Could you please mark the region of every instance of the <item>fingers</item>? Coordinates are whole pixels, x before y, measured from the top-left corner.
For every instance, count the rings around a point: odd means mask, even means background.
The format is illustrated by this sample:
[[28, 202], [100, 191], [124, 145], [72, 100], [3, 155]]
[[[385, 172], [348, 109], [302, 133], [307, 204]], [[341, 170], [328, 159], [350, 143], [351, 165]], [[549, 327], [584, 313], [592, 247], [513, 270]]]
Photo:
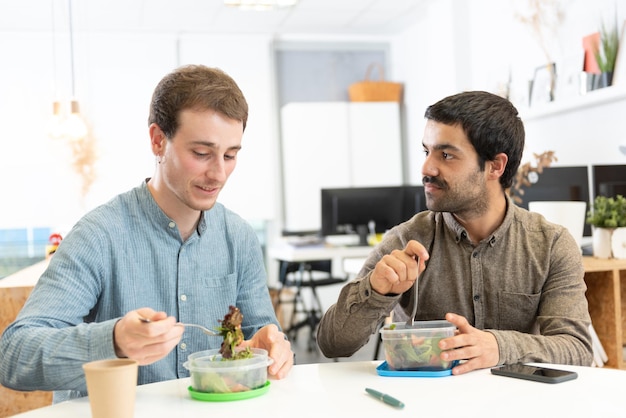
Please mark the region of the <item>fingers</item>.
[[477, 329], [470, 325], [466, 318], [455, 314], [449, 313], [444, 317], [458, 328], [458, 332], [455, 336], [443, 339], [439, 343], [439, 348], [444, 350], [441, 354], [441, 359], [445, 361], [462, 361], [459, 365], [455, 366], [452, 371], [455, 375], [466, 373], [473, 370], [496, 366], [499, 360], [499, 354], [497, 341], [495, 337], [492, 333]]
[[425, 261], [429, 256], [424, 246], [415, 240], [410, 240], [403, 250], [395, 250], [388, 254], [384, 255], [376, 265], [370, 277], [370, 282], [373, 289], [380, 294], [397, 293], [402, 293], [410, 289], [417, 278], [420, 271], [425, 270]]
[[[114, 344], [118, 357], [127, 357], [138, 361], [140, 365], [150, 364], [166, 356], [178, 343], [184, 331], [183, 327], [177, 327], [175, 317], [169, 317], [163, 312], [156, 312], [148, 308], [143, 308], [139, 310], [130, 312], [117, 322], [114, 328]], [[149, 323], [142, 322], [140, 318], [150, 319]]]
[[[419, 258], [424, 262], [429, 259], [429, 254], [425, 247], [419, 242], [414, 240], [410, 240], [405, 247], [404, 252], [408, 255], [414, 258]], [[424, 265], [420, 267], [425, 267], [425, 263]]]
[[293, 365], [293, 361], [294, 355], [291, 349], [291, 343], [285, 338], [285, 334], [280, 331], [276, 325], [270, 324], [260, 329], [249, 341], [245, 341], [242, 345], [257, 348], [267, 349], [269, 357], [273, 359], [273, 363], [268, 368], [268, 374], [277, 379], [281, 379], [286, 377]]
[[139, 319], [143, 318], [145, 320], [152, 322], [156, 322], [167, 318], [167, 314], [163, 311], [157, 312], [150, 308], [141, 308], [135, 311], [134, 311]]

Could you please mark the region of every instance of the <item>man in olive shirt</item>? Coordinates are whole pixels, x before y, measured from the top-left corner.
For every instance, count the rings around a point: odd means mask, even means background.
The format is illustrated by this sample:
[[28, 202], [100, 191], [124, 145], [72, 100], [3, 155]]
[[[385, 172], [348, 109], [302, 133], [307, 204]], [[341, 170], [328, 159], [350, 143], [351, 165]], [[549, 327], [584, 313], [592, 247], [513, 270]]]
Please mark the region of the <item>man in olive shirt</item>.
[[524, 146], [524, 127], [516, 109], [508, 100], [486, 92], [462, 92], [446, 98], [427, 108], [423, 145], [426, 157], [422, 171], [428, 211], [418, 213], [411, 219], [387, 232], [382, 242], [373, 249], [356, 279], [344, 286], [337, 301], [324, 315], [318, 329], [318, 344], [326, 357], [351, 356], [368, 341], [392, 310], [395, 322], [405, 322], [412, 309], [413, 287], [419, 274], [419, 294], [416, 320], [446, 319], [458, 327], [457, 335], [440, 341], [442, 361], [462, 360], [453, 370], [454, 375], [478, 369], [519, 362], [546, 362], [589, 366], [593, 360], [581, 253], [574, 238], [561, 226], [549, 223], [542, 216], [517, 207], [506, 194], [520, 163]]

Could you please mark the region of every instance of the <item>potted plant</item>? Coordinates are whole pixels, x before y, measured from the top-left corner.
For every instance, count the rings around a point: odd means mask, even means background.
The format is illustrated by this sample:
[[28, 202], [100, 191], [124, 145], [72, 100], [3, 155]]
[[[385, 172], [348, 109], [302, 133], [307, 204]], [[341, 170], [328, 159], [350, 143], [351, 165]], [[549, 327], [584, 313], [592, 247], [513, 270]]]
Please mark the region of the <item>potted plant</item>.
[[609, 29], [602, 23], [600, 34], [600, 41], [595, 51], [595, 56], [600, 72], [597, 88], [607, 87], [612, 85], [612, 79], [619, 47], [619, 37], [616, 23]]
[[592, 208], [587, 214], [586, 223], [592, 226], [593, 242], [593, 252], [595, 257], [602, 258], [612, 258], [614, 252], [612, 248], [614, 231], [618, 228], [622, 228], [626, 227], [626, 199], [621, 195], [617, 195], [616, 197], [596, 196]]

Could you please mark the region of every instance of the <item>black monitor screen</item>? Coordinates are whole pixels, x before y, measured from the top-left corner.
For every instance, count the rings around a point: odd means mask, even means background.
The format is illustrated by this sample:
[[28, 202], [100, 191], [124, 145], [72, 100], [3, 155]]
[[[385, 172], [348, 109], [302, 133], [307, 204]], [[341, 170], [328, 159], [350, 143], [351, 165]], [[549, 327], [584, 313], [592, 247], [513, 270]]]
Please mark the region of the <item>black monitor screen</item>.
[[617, 195], [621, 195], [626, 197], [626, 165], [600, 165], [596, 166], [593, 166], [594, 190], [594, 196], [599, 196], [614, 197]]
[[424, 209], [423, 187], [419, 186], [397, 186], [395, 187], [347, 188], [333, 189], [322, 189], [321, 194], [322, 236], [356, 233], [359, 226], [367, 226], [370, 221], [374, 221], [376, 233], [381, 233], [408, 219], [415, 213]]
[[[555, 167], [545, 168], [542, 173], [538, 175], [538, 181], [530, 186], [524, 187], [524, 193], [521, 197], [523, 202], [518, 205], [528, 210], [528, 202], [535, 201], [583, 201], [587, 203], [587, 211], [589, 208], [590, 197], [589, 188], [588, 166], [573, 166], [571, 167]], [[591, 236], [591, 230], [589, 225], [585, 224], [583, 236]]]

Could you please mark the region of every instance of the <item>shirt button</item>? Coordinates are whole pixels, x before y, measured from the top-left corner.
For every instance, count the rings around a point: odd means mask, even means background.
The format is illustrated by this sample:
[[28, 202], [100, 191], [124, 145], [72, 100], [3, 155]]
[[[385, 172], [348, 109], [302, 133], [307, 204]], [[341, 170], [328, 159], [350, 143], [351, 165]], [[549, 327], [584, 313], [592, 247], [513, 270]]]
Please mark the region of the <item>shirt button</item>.
[[175, 222], [171, 221], [168, 226], [171, 228], [174, 228], [176, 226]]
[[181, 343], [180, 346], [181, 351], [186, 351], [187, 346], [186, 343]]
[[475, 252], [472, 254], [473, 258], [477, 258], [479, 254], [478, 252]]
[[474, 295], [473, 298], [474, 301], [479, 301], [480, 299], [480, 295]]
[[182, 301], [186, 301], [187, 300], [187, 296], [183, 294], [183, 295], [180, 296], [180, 298]]
[[369, 290], [365, 290], [365, 292], [364, 292], [366, 297], [369, 297], [370, 295], [370, 294]]

